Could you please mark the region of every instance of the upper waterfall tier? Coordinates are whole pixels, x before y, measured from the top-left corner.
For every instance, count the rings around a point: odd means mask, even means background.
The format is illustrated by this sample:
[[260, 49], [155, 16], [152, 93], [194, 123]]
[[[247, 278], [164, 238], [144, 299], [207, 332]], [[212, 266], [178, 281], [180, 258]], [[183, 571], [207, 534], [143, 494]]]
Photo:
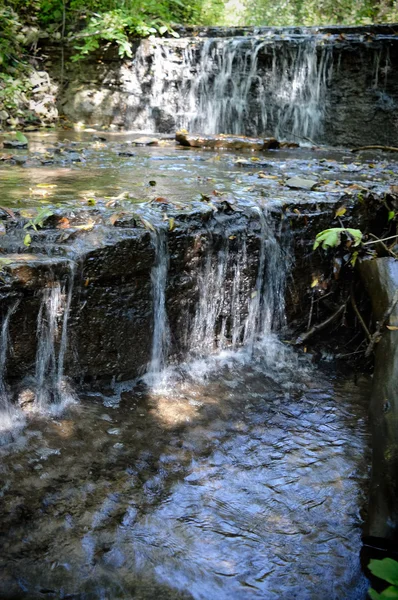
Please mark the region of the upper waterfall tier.
[[[121, 61], [110, 48], [89, 59], [84, 66], [68, 65], [68, 78], [70, 83], [61, 100], [62, 110], [71, 120], [93, 125], [110, 125], [124, 129], [167, 133], [179, 128], [201, 133], [233, 133], [251, 135], [270, 135], [294, 141], [323, 143], [334, 145], [394, 144], [398, 130], [398, 37], [393, 26], [344, 28], [205, 28], [182, 30], [180, 38], [150, 38], [136, 43], [134, 58]], [[55, 73], [56, 66], [49, 66]]]

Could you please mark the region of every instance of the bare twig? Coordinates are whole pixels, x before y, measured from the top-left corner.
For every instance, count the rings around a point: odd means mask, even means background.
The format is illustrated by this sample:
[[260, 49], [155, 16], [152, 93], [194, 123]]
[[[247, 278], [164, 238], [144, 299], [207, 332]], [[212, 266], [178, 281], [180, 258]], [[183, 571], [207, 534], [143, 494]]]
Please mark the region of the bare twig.
[[354, 284], [355, 283], [351, 282], [351, 291], [350, 289], [351, 295], [350, 293], [351, 299], [351, 304], [362, 327], [368, 339], [371, 340], [371, 335], [367, 326], [365, 323], [363, 318], [359, 311], [358, 307], [356, 303], [354, 291]]
[[369, 357], [373, 351], [376, 344], [380, 341], [382, 336], [382, 332], [391, 314], [395, 307], [398, 302], [398, 289], [397, 289], [390, 304], [386, 310], [380, 322], [378, 322], [377, 327], [370, 339], [370, 342], [367, 348], [365, 353], [365, 357]]
[[337, 319], [340, 315], [344, 313], [347, 303], [349, 299], [345, 303], [340, 306], [335, 312], [322, 322], [313, 326], [313, 327], [301, 335], [295, 340], [294, 344], [299, 345], [304, 343], [311, 337], [318, 332], [326, 328]]
[[351, 148], [351, 152], [356, 152], [364, 150], [381, 150], [385, 151], [398, 152], [398, 147], [385, 146], [381, 145], [370, 145], [368, 146], [363, 146], [352, 149]]
[[312, 321], [313, 310], [314, 304], [314, 294], [312, 294], [311, 300], [311, 304], [310, 309], [308, 321], [307, 328], [308, 329], [310, 328]]
[[396, 235], [385, 238], [380, 239], [375, 236], [376, 235], [370, 234], [368, 234], [372, 237], [376, 239], [373, 241], [364, 242], [362, 245], [367, 246], [365, 245], [370, 245], [378, 243], [383, 243], [386, 241], [387, 241], [398, 238], [398, 235]]

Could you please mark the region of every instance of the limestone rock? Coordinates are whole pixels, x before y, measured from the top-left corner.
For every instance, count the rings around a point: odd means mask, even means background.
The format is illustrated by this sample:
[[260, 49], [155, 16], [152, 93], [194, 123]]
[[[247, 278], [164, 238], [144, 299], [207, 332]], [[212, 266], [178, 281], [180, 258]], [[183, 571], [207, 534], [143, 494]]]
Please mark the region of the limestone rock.
[[243, 149], [254, 150], [264, 150], [278, 148], [280, 143], [274, 138], [255, 138], [237, 135], [228, 135], [224, 134], [210, 135], [189, 134], [185, 132], [180, 131], [176, 133], [176, 141], [184, 146], [197, 147], [227, 149], [239, 150]]
[[312, 190], [314, 189], [317, 184], [317, 181], [309, 179], [307, 179], [299, 177], [295, 177], [288, 179], [285, 184], [288, 187], [293, 189]]

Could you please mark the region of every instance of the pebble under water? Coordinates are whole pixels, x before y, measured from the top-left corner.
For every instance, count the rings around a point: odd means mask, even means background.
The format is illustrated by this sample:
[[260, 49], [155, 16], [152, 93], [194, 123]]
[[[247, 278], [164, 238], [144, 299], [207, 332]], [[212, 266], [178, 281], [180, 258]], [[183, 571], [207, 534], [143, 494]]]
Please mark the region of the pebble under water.
[[169, 372], [152, 392], [143, 385], [132, 391], [121, 391], [118, 403], [113, 397], [91, 395], [68, 407], [62, 417], [51, 420], [35, 416], [13, 442], [1, 447], [1, 599], [71, 598], [80, 600], [113, 599], [277, 599], [365, 599], [367, 582], [361, 572], [359, 557], [361, 542], [361, 512], [365, 504], [369, 462], [366, 414], [367, 381], [321, 372], [271, 337], [250, 357], [241, 351], [191, 363]]

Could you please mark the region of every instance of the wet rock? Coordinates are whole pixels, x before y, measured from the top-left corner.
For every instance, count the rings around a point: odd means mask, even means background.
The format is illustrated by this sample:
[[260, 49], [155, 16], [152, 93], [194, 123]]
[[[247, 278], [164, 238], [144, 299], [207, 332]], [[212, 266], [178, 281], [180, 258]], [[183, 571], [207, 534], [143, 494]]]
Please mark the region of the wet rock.
[[137, 146], [150, 146], [157, 145], [159, 144], [159, 140], [155, 138], [144, 136], [131, 140], [131, 144]]
[[72, 162], [82, 162], [82, 158], [80, 154], [76, 152], [68, 152], [66, 156], [67, 156], [68, 160]]
[[305, 179], [300, 177], [294, 177], [289, 179], [288, 179], [285, 184], [288, 187], [294, 189], [313, 190], [317, 184], [317, 181], [309, 179]]
[[279, 142], [274, 138], [262, 139], [264, 138], [253, 138], [236, 135], [226, 135], [222, 134], [216, 135], [202, 135], [190, 134], [183, 132], [176, 132], [176, 141], [184, 146], [193, 147], [215, 148], [241, 150], [241, 149], [256, 150], [265, 150], [279, 147]]
[[[373, 454], [372, 459], [372, 472], [367, 532], [370, 536], [398, 541], [398, 377], [398, 330], [394, 329], [398, 324], [398, 302], [382, 331], [382, 336], [375, 350], [375, 370], [373, 380], [370, 410]], [[380, 322], [391, 305], [398, 289], [398, 262], [391, 258], [384, 257], [360, 263], [360, 272], [370, 295], [375, 320]]]
[[33, 409], [33, 404], [35, 401], [36, 396], [35, 395], [34, 391], [32, 389], [26, 388], [27, 389], [22, 389], [19, 393], [17, 398], [17, 402], [21, 409], [27, 412], [28, 412]]
[[131, 157], [135, 156], [135, 153], [127, 150], [122, 151], [118, 152], [118, 156], [125, 157]]
[[3, 140], [3, 144], [4, 148], [12, 148], [14, 149], [27, 148], [29, 143], [21, 141], [17, 140]]

